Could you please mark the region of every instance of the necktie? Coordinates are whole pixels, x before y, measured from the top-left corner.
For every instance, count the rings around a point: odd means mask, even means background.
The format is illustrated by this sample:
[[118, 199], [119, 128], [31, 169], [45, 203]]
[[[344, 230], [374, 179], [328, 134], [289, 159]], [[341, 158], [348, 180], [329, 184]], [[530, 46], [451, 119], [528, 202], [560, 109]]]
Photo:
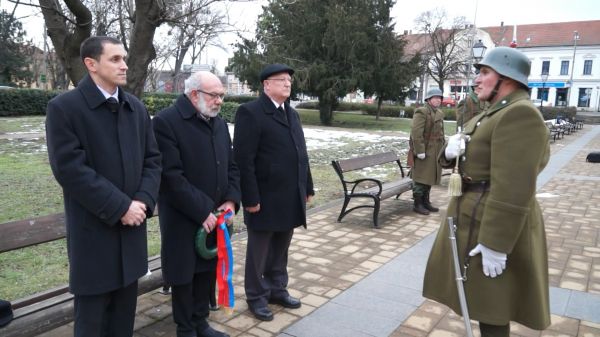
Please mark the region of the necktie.
[[283, 107], [284, 106], [280, 106], [276, 109], [279, 110], [283, 117], [286, 121], [287, 122], [289, 122], [287, 117], [286, 112]]
[[119, 102], [113, 97], [109, 97], [106, 101], [106, 103], [109, 108], [111, 112], [118, 112], [119, 108]]

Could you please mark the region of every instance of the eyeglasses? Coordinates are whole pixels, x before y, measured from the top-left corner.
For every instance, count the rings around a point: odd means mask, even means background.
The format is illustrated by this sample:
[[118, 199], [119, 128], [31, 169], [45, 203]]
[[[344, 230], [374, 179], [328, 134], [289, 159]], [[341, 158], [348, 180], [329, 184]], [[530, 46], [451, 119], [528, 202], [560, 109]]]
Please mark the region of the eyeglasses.
[[197, 91], [205, 94], [210, 96], [213, 99], [221, 98], [219, 99], [223, 100], [225, 96], [225, 93], [221, 93], [221, 94], [207, 92], [199, 89], [197, 89]]
[[292, 78], [270, 78], [266, 80], [272, 80], [280, 82], [282, 82], [286, 81], [290, 83], [291, 85], [294, 81], [294, 79]]

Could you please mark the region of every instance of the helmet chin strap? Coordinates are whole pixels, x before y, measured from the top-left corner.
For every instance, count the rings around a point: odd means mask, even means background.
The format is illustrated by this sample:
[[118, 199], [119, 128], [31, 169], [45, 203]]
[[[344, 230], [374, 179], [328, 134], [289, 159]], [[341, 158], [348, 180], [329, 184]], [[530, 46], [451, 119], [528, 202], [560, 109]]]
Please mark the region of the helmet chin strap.
[[491, 93], [489, 100], [491, 103], [497, 94], [500, 86], [504, 79], [504, 76], [500, 76], [497, 82], [496, 83], [494, 88]]

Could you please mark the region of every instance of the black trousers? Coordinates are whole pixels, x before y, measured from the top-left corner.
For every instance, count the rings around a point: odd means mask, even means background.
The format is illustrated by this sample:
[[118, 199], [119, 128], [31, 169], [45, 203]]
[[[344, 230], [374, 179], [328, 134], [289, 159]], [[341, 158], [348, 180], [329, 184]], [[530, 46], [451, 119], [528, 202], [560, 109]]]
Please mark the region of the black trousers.
[[137, 281], [127, 286], [107, 293], [95, 295], [74, 295], [74, 337], [129, 337], [133, 335], [133, 330], [136, 310], [138, 282]]
[[209, 301], [210, 279], [216, 271], [199, 272], [195, 273], [191, 283], [180, 285], [172, 285], [172, 299], [173, 319], [177, 326], [177, 337], [195, 337], [198, 332], [204, 330], [208, 325], [206, 319], [209, 314]]
[[510, 324], [502, 325], [503, 326], [492, 325], [480, 322], [479, 323], [481, 335], [483, 337], [509, 337], [510, 333]]
[[287, 265], [288, 261], [288, 251], [292, 238], [294, 230], [293, 229], [281, 232], [265, 231], [258, 231], [247, 229], [248, 235], [245, 269], [245, 279], [244, 286], [248, 305], [254, 308], [266, 307], [268, 303], [269, 298], [280, 298], [288, 295], [287, 289], [288, 281]]

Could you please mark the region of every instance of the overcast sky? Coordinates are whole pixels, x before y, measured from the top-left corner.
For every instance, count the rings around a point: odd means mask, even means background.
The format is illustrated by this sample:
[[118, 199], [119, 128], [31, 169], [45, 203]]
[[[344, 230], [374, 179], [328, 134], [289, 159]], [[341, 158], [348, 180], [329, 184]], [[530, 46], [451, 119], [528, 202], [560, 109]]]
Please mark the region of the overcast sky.
[[[397, 0], [397, 4], [391, 11], [396, 23], [396, 31], [400, 33], [406, 30], [414, 30], [414, 21], [421, 13], [437, 8], [444, 8], [447, 12], [449, 18], [464, 16], [468, 22], [475, 23], [478, 27], [497, 26], [502, 22], [506, 25], [591, 20], [600, 20], [600, 0], [548, 0], [538, 1], [516, 0], [454, 0], [450, 1], [436, 0], [426, 0], [408, 1]], [[261, 1], [250, 1], [239, 3], [229, 3], [228, 7], [231, 22], [236, 24], [237, 28], [248, 30], [250, 38], [254, 30], [256, 18], [262, 11], [261, 6], [268, 2], [263, 0]], [[28, 37], [38, 41], [42, 41], [43, 32], [41, 16], [37, 18], [27, 18], [23, 20]], [[218, 68], [222, 70], [227, 65], [227, 58], [232, 55], [232, 49], [227, 52], [212, 48], [202, 58], [202, 62], [212, 63], [212, 59], [216, 61]], [[234, 35], [222, 36], [222, 43], [228, 45], [235, 41]], [[4, 9], [12, 9], [13, 5], [6, 0], [0, 0], [0, 7]], [[18, 16], [23, 17], [29, 13], [26, 7], [18, 12]]]

